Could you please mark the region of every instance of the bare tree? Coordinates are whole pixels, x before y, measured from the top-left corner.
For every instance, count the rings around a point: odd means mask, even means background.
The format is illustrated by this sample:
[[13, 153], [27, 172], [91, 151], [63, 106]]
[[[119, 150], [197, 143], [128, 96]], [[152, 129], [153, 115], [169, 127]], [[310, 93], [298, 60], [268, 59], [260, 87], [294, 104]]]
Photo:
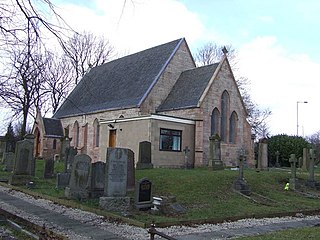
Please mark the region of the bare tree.
[[[242, 97], [243, 101], [248, 113], [247, 119], [252, 128], [253, 134], [258, 138], [265, 137], [269, 134], [268, 127], [266, 120], [271, 115], [271, 111], [268, 109], [259, 109], [258, 105], [253, 101], [249, 92], [249, 81], [247, 77], [239, 76], [237, 64], [238, 64], [237, 53], [235, 49], [230, 45], [226, 46], [228, 59], [236, 79], [235, 79]], [[212, 64], [221, 61], [224, 54], [222, 51], [223, 47], [218, 45], [214, 43], [206, 43], [203, 47], [199, 49], [195, 56], [196, 63], [200, 66]]]
[[64, 54], [61, 58], [51, 53], [49, 53], [48, 61], [46, 67], [46, 71], [45, 88], [47, 93], [45, 101], [49, 104], [43, 104], [42, 110], [46, 112], [49, 111], [55, 113], [57, 109], [61, 104], [67, 97], [67, 96], [74, 86], [74, 77], [72, 71], [72, 67], [70, 62], [68, 58]]
[[311, 135], [306, 138], [308, 142], [310, 142], [312, 146], [315, 150], [316, 157], [316, 161], [315, 164], [319, 164], [320, 162], [320, 131], [317, 131], [317, 132]]
[[37, 45], [35, 45], [28, 40], [28, 44], [27, 44], [21, 48], [19, 46], [11, 48], [10, 59], [10, 63], [8, 66], [8, 73], [0, 77], [0, 96], [4, 103], [14, 111], [14, 115], [17, 119], [22, 115], [21, 128], [21, 137], [23, 137], [26, 132], [27, 124], [27, 120], [33, 106], [37, 106], [43, 93], [41, 89], [43, 85], [44, 80], [42, 73], [44, 72], [45, 62], [42, 55], [38, 54], [39, 50]]
[[92, 33], [84, 32], [81, 34], [75, 33], [73, 37], [66, 43], [67, 56], [68, 56], [73, 67], [75, 75], [75, 83], [77, 84], [80, 79], [84, 76], [88, 69], [102, 64], [108, 61], [112, 56], [114, 49], [109, 42], [102, 37], [95, 37]]

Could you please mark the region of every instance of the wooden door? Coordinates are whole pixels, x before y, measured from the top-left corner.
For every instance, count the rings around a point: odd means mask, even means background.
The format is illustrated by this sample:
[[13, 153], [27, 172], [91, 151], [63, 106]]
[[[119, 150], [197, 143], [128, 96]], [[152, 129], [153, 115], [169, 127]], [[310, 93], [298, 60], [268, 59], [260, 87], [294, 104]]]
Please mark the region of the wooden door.
[[110, 130], [109, 133], [109, 147], [116, 147], [116, 130], [114, 129], [112, 130]]

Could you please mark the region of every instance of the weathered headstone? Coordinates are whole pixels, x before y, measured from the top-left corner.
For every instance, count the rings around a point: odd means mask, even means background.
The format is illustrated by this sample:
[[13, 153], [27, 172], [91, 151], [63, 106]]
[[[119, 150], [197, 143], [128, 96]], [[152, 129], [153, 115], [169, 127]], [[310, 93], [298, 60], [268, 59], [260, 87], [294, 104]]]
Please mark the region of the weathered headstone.
[[242, 151], [240, 151], [238, 163], [239, 167], [239, 174], [237, 178], [234, 182], [234, 189], [242, 193], [242, 194], [249, 195], [251, 194], [251, 192], [246, 180], [245, 180], [243, 172], [245, 157], [246, 159], [245, 153]]
[[123, 148], [108, 148], [107, 151], [106, 169], [105, 180], [104, 196], [100, 197], [99, 204], [103, 209], [110, 211], [125, 211], [129, 209], [130, 205], [130, 198], [126, 196], [127, 191], [128, 175], [128, 156], [131, 150]]
[[66, 156], [65, 165], [65, 171], [66, 173], [70, 173], [72, 168], [72, 166], [74, 159], [77, 154], [77, 149], [73, 147], [69, 147], [67, 148], [66, 149], [66, 153], [65, 151]]
[[54, 176], [54, 160], [51, 158], [45, 160], [44, 173], [44, 178], [53, 178]]
[[71, 139], [67, 136], [63, 138], [62, 137], [61, 144], [60, 157], [60, 161], [66, 162], [66, 149], [70, 147], [70, 143]]
[[68, 186], [69, 186], [70, 179], [71, 175], [70, 173], [57, 173], [56, 182], [56, 188], [61, 189], [59, 188], [64, 188]]
[[183, 150], [184, 154], [185, 162], [185, 168], [190, 169], [192, 169], [194, 167], [194, 163], [192, 161], [191, 155], [191, 151], [187, 145]]
[[310, 158], [309, 153], [309, 149], [305, 148], [303, 148], [303, 158], [302, 158], [303, 160], [302, 169], [306, 171], [308, 170], [309, 166], [309, 160]]
[[32, 176], [35, 176], [35, 158], [33, 157], [34, 143], [34, 135], [32, 134], [27, 134], [24, 140], [20, 141], [18, 141], [16, 145], [15, 160], [13, 172], [9, 180], [9, 184], [16, 185], [25, 184], [31, 180]]
[[257, 169], [258, 171], [263, 170], [268, 170], [268, 146], [267, 139], [265, 138], [259, 140], [258, 151], [258, 156]]
[[134, 191], [135, 187], [135, 169], [134, 152], [132, 150], [128, 149], [127, 152], [128, 156], [127, 163], [127, 191]]
[[291, 190], [295, 190], [296, 188], [296, 168], [297, 160], [295, 154], [291, 154], [289, 160], [289, 161], [291, 165], [291, 176], [289, 180], [289, 187]]
[[105, 175], [105, 163], [100, 161], [98, 162], [92, 163], [91, 168], [90, 177], [89, 196], [91, 198], [96, 198], [100, 197], [104, 195]]
[[80, 154], [75, 156], [72, 166], [71, 175], [70, 179], [69, 186], [65, 188], [65, 195], [67, 198], [74, 199], [83, 199], [88, 198], [88, 192], [89, 176], [91, 163], [91, 159], [88, 155], [84, 154]]
[[310, 157], [309, 160], [309, 177], [308, 177], [306, 185], [310, 187], [316, 187], [316, 182], [314, 176], [314, 168], [315, 156], [314, 149], [310, 149], [309, 156]]
[[4, 169], [2, 170], [10, 172], [13, 170], [15, 159], [15, 153], [11, 152], [4, 152], [3, 155]]
[[213, 135], [209, 138], [210, 142], [210, 146], [209, 165], [209, 169], [216, 170], [220, 170], [224, 169], [223, 163], [221, 157], [221, 139], [219, 135], [218, 134], [214, 134], [216, 135]]
[[151, 208], [153, 204], [152, 205], [153, 200], [152, 195], [152, 182], [146, 178], [142, 178], [144, 179], [140, 179], [136, 184], [135, 199], [135, 207], [138, 209], [149, 209]]
[[151, 158], [151, 142], [145, 141], [139, 143], [139, 158], [136, 167], [138, 169], [152, 169], [153, 167], [152, 161]]

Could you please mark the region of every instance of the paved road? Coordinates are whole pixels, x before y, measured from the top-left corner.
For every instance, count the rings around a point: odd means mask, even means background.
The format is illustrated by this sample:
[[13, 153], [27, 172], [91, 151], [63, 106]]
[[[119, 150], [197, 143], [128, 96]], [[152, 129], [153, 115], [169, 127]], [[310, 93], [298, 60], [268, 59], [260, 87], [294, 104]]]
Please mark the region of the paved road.
[[64, 229], [67, 229], [77, 234], [94, 239], [104, 240], [105, 239], [112, 240], [116, 240], [123, 239], [118, 237], [112, 233], [91, 225], [83, 223], [79, 221], [69, 218], [66, 216], [43, 208], [32, 204], [28, 202], [0, 191], [0, 200], [8, 204], [40, 218], [45, 219], [46, 222], [50, 222], [59, 226]]

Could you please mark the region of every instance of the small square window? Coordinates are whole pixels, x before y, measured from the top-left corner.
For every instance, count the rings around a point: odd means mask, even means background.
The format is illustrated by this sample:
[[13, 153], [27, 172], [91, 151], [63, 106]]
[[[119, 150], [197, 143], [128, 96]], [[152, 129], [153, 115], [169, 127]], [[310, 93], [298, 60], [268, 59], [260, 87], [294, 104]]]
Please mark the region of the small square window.
[[181, 143], [182, 131], [178, 130], [164, 129], [160, 129], [160, 150], [165, 151], [181, 151]]

